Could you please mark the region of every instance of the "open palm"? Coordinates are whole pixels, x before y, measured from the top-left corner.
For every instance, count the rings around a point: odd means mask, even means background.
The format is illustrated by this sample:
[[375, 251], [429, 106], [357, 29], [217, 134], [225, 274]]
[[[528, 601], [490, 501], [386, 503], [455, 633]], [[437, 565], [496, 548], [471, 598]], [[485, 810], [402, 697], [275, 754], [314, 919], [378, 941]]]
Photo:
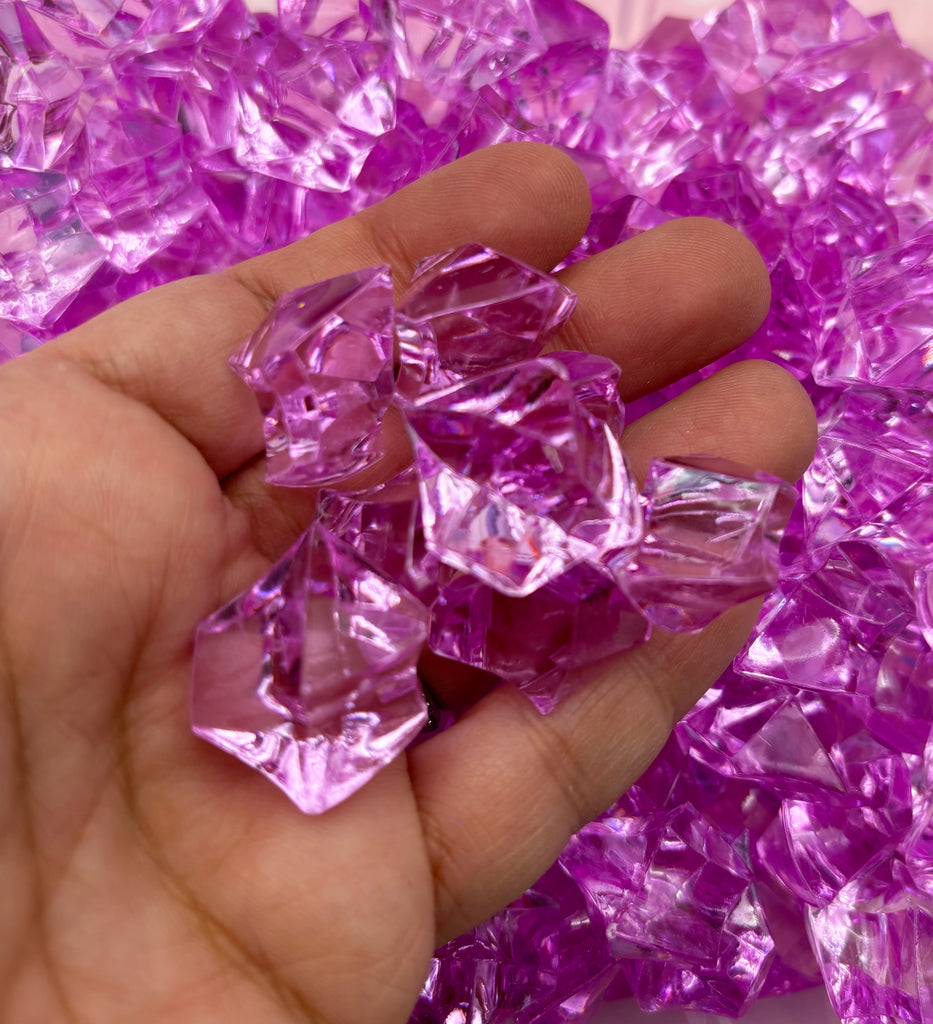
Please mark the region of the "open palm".
[[[454, 728], [408, 752], [341, 806], [317, 818], [304, 817], [263, 778], [189, 734], [186, 701], [194, 630], [201, 619], [248, 585], [291, 543], [313, 514], [313, 499], [263, 484], [261, 422], [251, 396], [227, 368], [226, 359], [284, 290], [385, 261], [403, 283], [419, 257], [469, 241], [479, 241], [548, 270], [576, 243], [590, 212], [585, 184], [569, 159], [546, 147], [520, 143], [486, 150], [432, 174], [385, 202], [283, 250], [212, 277], [194, 278], [144, 294], [0, 370], [0, 957], [0, 1020], [18, 1024], [77, 1022], [405, 1024], [436, 945], [489, 915], [532, 883], [554, 859], [571, 832], [608, 805], [653, 757], [675, 720], [719, 673], [751, 627], [755, 608], [737, 608], [695, 637], [662, 636], [602, 667], [595, 681], [546, 719], [509, 687], [487, 694]], [[712, 360], [752, 332], [768, 308], [767, 276], [749, 243], [721, 224], [690, 219], [672, 223], [564, 272], [581, 303], [559, 344], [609, 354], [623, 365], [624, 399], [646, 392]], [[812, 454], [813, 414], [798, 385], [770, 364], [739, 363], [630, 427], [624, 442], [637, 472], [652, 455], [711, 451], [793, 478]], [[464, 682], [433, 666], [432, 690], [454, 701]], [[402, 449], [388, 454], [382, 475], [396, 470]]]

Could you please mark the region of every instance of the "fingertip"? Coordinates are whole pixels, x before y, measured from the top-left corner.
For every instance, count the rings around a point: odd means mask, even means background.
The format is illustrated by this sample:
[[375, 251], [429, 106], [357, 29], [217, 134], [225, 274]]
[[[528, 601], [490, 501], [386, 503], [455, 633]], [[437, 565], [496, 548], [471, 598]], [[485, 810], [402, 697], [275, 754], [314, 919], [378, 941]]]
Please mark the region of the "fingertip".
[[770, 284], [766, 268], [755, 246], [738, 231], [719, 221], [698, 217], [670, 220], [615, 247], [562, 270], [561, 280], [579, 295], [578, 306], [556, 345], [610, 356], [624, 368], [621, 387], [625, 401], [655, 390], [712, 362], [747, 340], [762, 323], [770, 308]]
[[661, 407], [633, 422], [625, 431], [623, 441], [637, 479], [644, 480], [651, 457], [702, 454], [716, 455], [795, 481], [804, 473], [813, 456], [817, 435], [815, 412], [808, 396], [797, 380], [777, 364], [762, 360], [748, 360], [728, 366]]
[[[558, 264], [579, 241], [591, 217], [591, 197], [585, 176], [569, 155], [554, 146], [530, 141], [500, 143], [477, 151], [409, 186], [411, 196], [421, 205], [426, 221], [440, 223], [450, 218], [450, 245], [474, 241], [492, 246], [546, 271]], [[458, 211], [469, 211], [465, 217]]]
[[686, 256], [696, 258], [701, 266], [705, 260], [709, 273], [701, 276], [703, 285], [712, 286], [707, 293], [710, 300], [729, 310], [735, 337], [748, 338], [762, 325], [769, 311], [771, 302], [771, 288], [768, 270], [758, 249], [746, 235], [726, 223], [706, 217], [686, 217], [673, 222], [679, 235], [679, 242]]
[[732, 373], [723, 372], [727, 383], [734, 378], [737, 393], [744, 395], [749, 421], [761, 407], [763, 397], [769, 396], [769, 413], [761, 429], [769, 430], [772, 439], [768, 447], [767, 464], [760, 467], [793, 483], [803, 476], [813, 459], [818, 437], [816, 414], [811, 400], [801, 383], [778, 364], [765, 360], [748, 360], [728, 368]]

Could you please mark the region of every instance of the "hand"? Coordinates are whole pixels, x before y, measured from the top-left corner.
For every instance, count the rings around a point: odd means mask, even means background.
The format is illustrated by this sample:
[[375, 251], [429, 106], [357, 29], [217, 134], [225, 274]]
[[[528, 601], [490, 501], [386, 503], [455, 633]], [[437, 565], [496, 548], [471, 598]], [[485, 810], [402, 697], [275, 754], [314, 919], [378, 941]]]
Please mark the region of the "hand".
[[[546, 719], [508, 686], [486, 695], [455, 727], [401, 757], [343, 805], [316, 819], [303, 816], [261, 776], [191, 735], [186, 704], [196, 623], [251, 583], [295, 539], [312, 514], [309, 496], [270, 488], [263, 482], [261, 421], [252, 397], [227, 366], [226, 360], [284, 290], [384, 261], [404, 283], [419, 256], [478, 240], [547, 270], [577, 242], [589, 215], [587, 188], [572, 162], [553, 149], [525, 143], [482, 151], [428, 176], [377, 206], [288, 247], [213, 276], [189, 279], [143, 294], [0, 370], [0, 844], [0, 1019], [21, 1024], [69, 1022], [405, 1024], [424, 978], [432, 949], [514, 899], [548, 867], [572, 832], [603, 810], [650, 763], [675, 721], [727, 665], [753, 623], [758, 606], [734, 608], [697, 636], [664, 635], [604, 666], [598, 678]], [[751, 334], [768, 310], [768, 280], [757, 254], [741, 236], [714, 221], [684, 220], [666, 225], [566, 271], [561, 278], [579, 294], [579, 307], [559, 344], [609, 354], [623, 366], [624, 399], [654, 389], [714, 359]], [[794, 479], [813, 453], [814, 415], [799, 385], [772, 364], [740, 362], [631, 426], [623, 440], [637, 473], [653, 454], [717, 453]], [[435, 667], [431, 685], [442, 697], [458, 685]], [[396, 470], [401, 448], [387, 456], [382, 474]]]

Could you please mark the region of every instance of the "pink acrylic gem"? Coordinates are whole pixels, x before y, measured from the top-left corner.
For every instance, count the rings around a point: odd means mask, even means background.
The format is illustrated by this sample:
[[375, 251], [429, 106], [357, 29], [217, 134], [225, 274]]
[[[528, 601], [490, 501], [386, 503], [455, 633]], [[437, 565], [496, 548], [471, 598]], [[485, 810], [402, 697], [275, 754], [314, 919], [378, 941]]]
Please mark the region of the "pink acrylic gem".
[[577, 302], [573, 293], [551, 277], [512, 258], [477, 244], [471, 244], [422, 260], [399, 304], [399, 318], [422, 333], [436, 349], [440, 368], [458, 373], [480, 373], [537, 356], [570, 316]]
[[749, 643], [735, 662], [742, 672], [752, 677], [821, 691], [854, 692], [860, 673], [870, 671], [877, 676], [884, 654], [909, 623], [913, 608], [909, 593], [882, 552], [865, 543], [851, 542], [839, 544], [819, 570], [787, 584], [787, 594], [776, 594], [770, 599]]
[[352, 545], [359, 554], [390, 578], [398, 582], [428, 606], [436, 595], [440, 562], [425, 546], [422, 522], [418, 475], [410, 465], [395, 477], [375, 487], [359, 492], [328, 490], [321, 493], [318, 506], [318, 520], [332, 533]]
[[393, 40], [403, 75], [424, 84], [446, 99], [491, 83], [527, 58], [529, 49], [541, 53], [547, 46], [537, 24], [531, 0], [517, 0], [504, 6], [496, 0], [481, 0], [468, 6], [447, 0], [376, 0], [373, 7], [377, 25], [386, 37]]
[[783, 531], [797, 498], [794, 489], [783, 480], [719, 459], [695, 455], [687, 459], [653, 459], [644, 491], [646, 506], [646, 534], [634, 562], [627, 566], [616, 560], [625, 587], [651, 622], [668, 629], [683, 631], [700, 629], [730, 606], [766, 592], [776, 584], [778, 572], [778, 550]]
[[381, 454], [381, 421], [393, 395], [393, 319], [391, 274], [387, 265], [347, 274], [297, 290], [282, 297], [251, 338], [230, 361], [235, 371], [256, 393], [262, 411], [267, 448], [267, 480], [285, 486], [307, 486], [341, 479], [374, 462]]
[[933, 972], [929, 952], [933, 947], [933, 903], [927, 895], [916, 893], [899, 855], [876, 858], [839, 890], [834, 900], [825, 908], [809, 908], [809, 932], [833, 1005], [841, 1019], [927, 1022], [933, 1012]]
[[581, 559], [598, 562], [608, 551], [630, 550], [641, 537], [641, 516], [625, 461], [614, 435], [578, 401], [566, 367], [556, 360], [540, 359], [521, 363], [422, 397], [406, 410], [421, 480], [424, 527], [427, 544], [445, 563], [470, 573], [505, 594], [516, 597], [529, 595]]
[[578, 351], [571, 350], [549, 353], [548, 358], [562, 364], [568, 372], [576, 400], [586, 411], [605, 424], [616, 438], [620, 438], [625, 424], [625, 411], [618, 389], [621, 371], [619, 365], [609, 358]]
[[88, 229], [77, 212], [69, 183], [63, 174], [0, 170], [0, 317], [13, 321], [25, 328], [43, 327], [60, 315], [105, 259], [105, 252], [99, 240]]
[[401, 752], [426, 721], [426, 709], [415, 666], [426, 634], [427, 612], [416, 599], [361, 558], [350, 546], [315, 524], [261, 581], [202, 623], [196, 638], [191, 707], [192, 725], [197, 734], [266, 774], [306, 813], [319, 813], [345, 799]]
[[447, 569], [442, 575], [442, 585], [431, 610], [430, 648], [439, 654], [493, 673], [518, 686], [542, 714], [549, 713], [575, 689], [572, 670], [625, 651], [647, 639], [650, 625], [605, 568], [584, 563], [577, 564], [527, 598], [508, 597], [469, 574]]
[[602, 922], [614, 957], [623, 958], [623, 969], [643, 1010], [657, 1011], [669, 1005], [740, 1016], [759, 995], [774, 955], [774, 941], [752, 877], [742, 840], [738, 841], [688, 803], [643, 817], [607, 818], [586, 826], [567, 846], [560, 861], [582, 885], [592, 915]]
[[829, 309], [821, 341], [822, 351], [813, 372], [816, 382], [836, 385], [840, 382], [877, 384], [889, 388], [917, 388], [930, 392], [930, 342], [933, 337], [933, 278], [929, 272], [933, 255], [933, 234], [926, 234], [858, 261], [850, 270], [845, 295], [837, 307]]

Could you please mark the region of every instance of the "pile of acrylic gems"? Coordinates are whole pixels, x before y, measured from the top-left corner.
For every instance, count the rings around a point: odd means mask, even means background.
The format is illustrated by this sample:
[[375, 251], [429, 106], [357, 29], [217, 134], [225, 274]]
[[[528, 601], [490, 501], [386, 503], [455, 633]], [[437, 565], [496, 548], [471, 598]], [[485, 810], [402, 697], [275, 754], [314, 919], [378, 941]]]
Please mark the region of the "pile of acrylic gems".
[[519, 686], [544, 714], [571, 691], [583, 666], [643, 643], [653, 624], [673, 630], [698, 630], [729, 606], [770, 589], [777, 579], [777, 548], [797, 495], [784, 481], [705, 457], [654, 461], [640, 495], [619, 444], [625, 414], [617, 390], [619, 367], [608, 359], [574, 352], [541, 353], [575, 308], [575, 297], [555, 279], [475, 243], [422, 261], [395, 310], [390, 269], [381, 265], [287, 293], [231, 362], [257, 396], [264, 416], [268, 480], [281, 486], [314, 487], [342, 482], [379, 459], [391, 428], [385, 414], [393, 403], [403, 417], [414, 459], [406, 471], [365, 492], [324, 490], [313, 525], [256, 585], [201, 624], [196, 641], [192, 703], [194, 731], [267, 774], [306, 812], [320, 812], [348, 797], [417, 736], [428, 716], [416, 668], [422, 646]]
[[[742, 0], [692, 23], [668, 18], [632, 49], [611, 50], [606, 23], [573, 0], [279, 0], [278, 13], [254, 14], [239, 0], [3, 0], [0, 11], [0, 363], [159, 283], [224, 268], [358, 211], [454, 158], [499, 142], [530, 139], [558, 145], [578, 163], [590, 185], [594, 215], [569, 263], [605, 250], [673, 217], [701, 215], [731, 223], [755, 243], [770, 270], [773, 305], [764, 327], [731, 358], [765, 358], [789, 368], [819, 409], [820, 443], [783, 541], [780, 578], [746, 650], [680, 725], [654, 765], [602, 820], [584, 829], [528, 895], [437, 953], [414, 1022], [581, 1024], [599, 1001], [633, 993], [640, 1005], [738, 1016], [761, 998], [823, 983], [845, 1024], [933, 1021], [933, 650], [933, 405], [930, 346], [933, 335], [933, 63], [903, 44], [886, 14], [868, 18], [844, 0]], [[499, 623], [522, 602], [538, 601], [534, 627], [552, 631], [543, 657], [531, 631], [520, 664], [546, 682], [569, 664], [567, 652], [598, 641], [628, 608], [584, 562], [523, 599], [482, 591], [455, 567], [434, 568], [412, 500], [419, 484], [412, 472], [364, 497], [331, 492], [321, 505], [368, 566], [382, 559], [426, 608], [443, 573], [452, 639], [496, 663], [511, 654]], [[424, 351], [420, 331], [396, 319], [397, 403], [446, 378]], [[250, 697], [240, 718], [228, 714], [228, 738], [254, 737]], [[697, 380], [695, 376], [627, 408], [629, 420]], [[252, 658], [268, 632], [258, 612], [241, 642]], [[586, 593], [591, 614], [566, 623], [567, 593]], [[338, 592], [353, 566], [324, 552], [337, 565], [328, 585]], [[266, 697], [271, 707], [293, 707], [278, 684]], [[386, 399], [382, 377], [365, 383], [376, 404]], [[411, 556], [387, 541], [412, 530]], [[619, 23], [645, 6], [618, 0]], [[661, 602], [652, 611], [661, 623], [680, 613]], [[499, 668], [534, 696], [529, 679]]]

